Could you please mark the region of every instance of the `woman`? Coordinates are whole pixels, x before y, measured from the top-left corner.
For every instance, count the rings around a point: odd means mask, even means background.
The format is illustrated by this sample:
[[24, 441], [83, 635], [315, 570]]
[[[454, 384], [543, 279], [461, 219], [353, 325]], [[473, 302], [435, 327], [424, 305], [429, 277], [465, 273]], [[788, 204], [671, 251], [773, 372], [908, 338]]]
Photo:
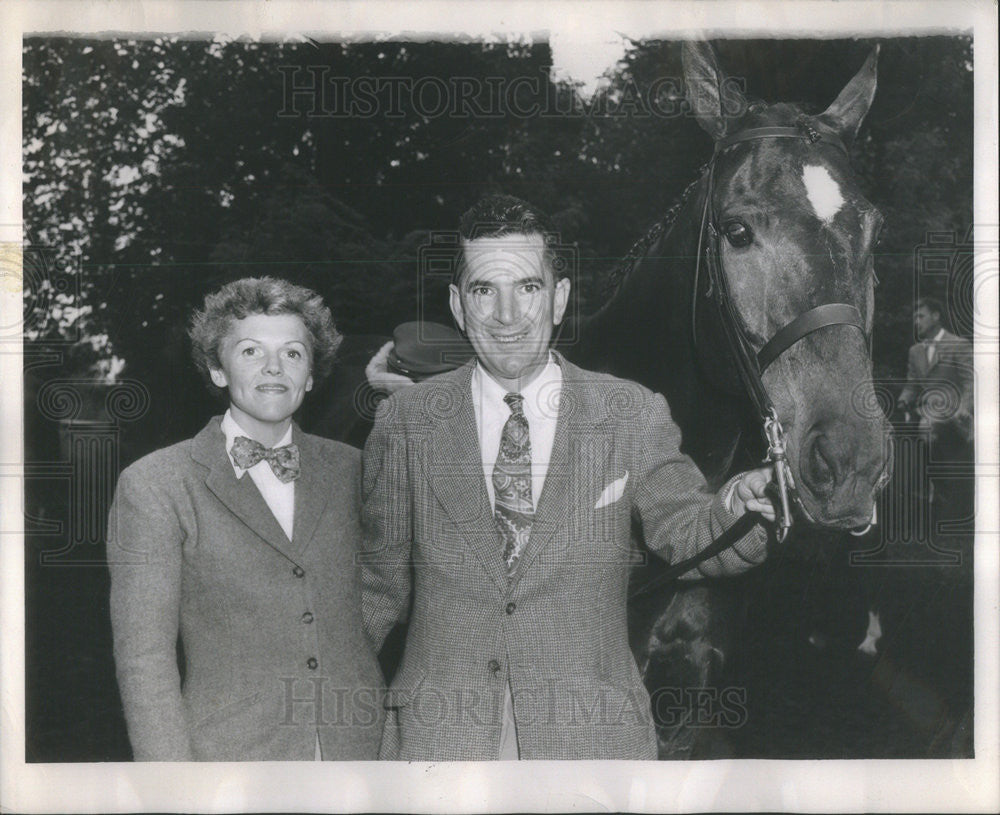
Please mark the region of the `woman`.
[[319, 295], [285, 281], [266, 278], [239, 280], [208, 296], [190, 327], [194, 360], [217, 394], [229, 396], [227, 414], [213, 418], [196, 437], [146, 456], [121, 473], [109, 522], [108, 557], [112, 575], [111, 606], [117, 673], [135, 760], [220, 760], [376, 759], [380, 740], [383, 678], [363, 630], [357, 557], [360, 453], [352, 447], [300, 432], [291, 417], [315, 382], [329, 372], [341, 338]]

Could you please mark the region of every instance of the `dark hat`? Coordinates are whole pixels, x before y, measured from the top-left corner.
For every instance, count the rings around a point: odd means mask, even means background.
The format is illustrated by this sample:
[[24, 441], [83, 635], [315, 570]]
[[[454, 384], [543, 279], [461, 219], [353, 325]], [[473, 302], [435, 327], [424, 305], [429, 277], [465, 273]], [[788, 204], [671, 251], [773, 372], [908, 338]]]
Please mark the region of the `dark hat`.
[[387, 364], [390, 371], [418, 380], [457, 368], [473, 357], [474, 352], [470, 344], [454, 329], [440, 323], [413, 321], [397, 326], [393, 334], [393, 347], [388, 355]]

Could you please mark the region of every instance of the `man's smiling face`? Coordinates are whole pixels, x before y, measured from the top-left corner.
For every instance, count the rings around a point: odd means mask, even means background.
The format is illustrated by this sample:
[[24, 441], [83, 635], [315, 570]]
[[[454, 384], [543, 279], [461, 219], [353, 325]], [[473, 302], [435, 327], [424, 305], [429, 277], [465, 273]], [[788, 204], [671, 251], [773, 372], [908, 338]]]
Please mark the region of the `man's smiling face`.
[[546, 364], [554, 326], [560, 324], [567, 305], [570, 283], [566, 278], [556, 281], [548, 261], [543, 235], [532, 233], [477, 238], [463, 242], [464, 265], [458, 284], [451, 284], [451, 310], [456, 321], [466, 333], [483, 368], [508, 390], [519, 391], [535, 377]]

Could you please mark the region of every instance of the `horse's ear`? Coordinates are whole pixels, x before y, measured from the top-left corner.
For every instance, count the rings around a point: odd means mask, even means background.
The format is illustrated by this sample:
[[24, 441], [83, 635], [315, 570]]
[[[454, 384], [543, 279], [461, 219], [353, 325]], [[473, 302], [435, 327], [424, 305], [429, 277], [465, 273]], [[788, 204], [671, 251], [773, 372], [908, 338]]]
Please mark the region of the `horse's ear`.
[[725, 136], [730, 129], [733, 122], [746, 112], [747, 102], [736, 81], [725, 76], [719, 68], [713, 48], [706, 41], [686, 41], [682, 47], [682, 60], [687, 100], [700, 126], [716, 140]]
[[876, 45], [857, 74], [850, 80], [833, 103], [818, 118], [824, 121], [838, 131], [845, 143], [850, 144], [856, 136], [862, 122], [870, 108], [877, 88], [877, 62], [880, 45]]

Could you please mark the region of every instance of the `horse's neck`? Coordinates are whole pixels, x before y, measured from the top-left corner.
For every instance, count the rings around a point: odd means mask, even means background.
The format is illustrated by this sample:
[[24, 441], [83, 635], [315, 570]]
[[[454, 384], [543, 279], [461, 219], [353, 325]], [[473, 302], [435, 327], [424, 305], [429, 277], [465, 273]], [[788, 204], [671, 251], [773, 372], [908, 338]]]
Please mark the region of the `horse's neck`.
[[691, 196], [670, 228], [625, 277], [612, 300], [597, 313], [578, 322], [578, 340], [566, 353], [583, 366], [609, 372], [638, 382], [666, 397], [674, 420], [682, 431], [682, 450], [691, 456], [713, 486], [723, 481], [730, 469], [741, 434], [743, 403], [713, 387], [696, 361], [692, 337], [691, 310], [694, 267], [700, 223], [699, 196]]

